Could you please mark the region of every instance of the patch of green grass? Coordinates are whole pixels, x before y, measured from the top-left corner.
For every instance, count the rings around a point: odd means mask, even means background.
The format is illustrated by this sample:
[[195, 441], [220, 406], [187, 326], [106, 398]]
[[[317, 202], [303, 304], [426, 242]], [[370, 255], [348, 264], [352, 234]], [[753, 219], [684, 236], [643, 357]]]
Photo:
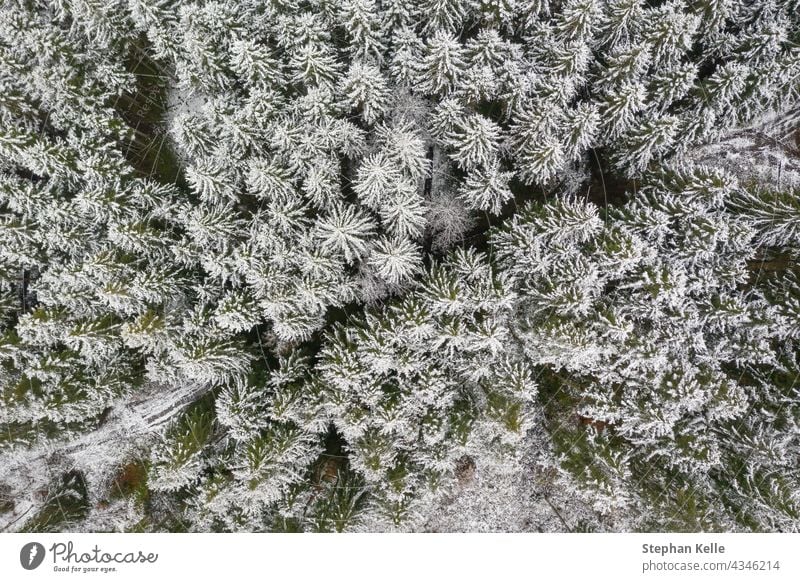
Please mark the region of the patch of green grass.
[[83, 474], [78, 471], [71, 471], [64, 474], [54, 482], [46, 493], [45, 502], [33, 517], [27, 521], [21, 530], [23, 532], [58, 532], [65, 531], [71, 524], [85, 519], [90, 509], [86, 484]]

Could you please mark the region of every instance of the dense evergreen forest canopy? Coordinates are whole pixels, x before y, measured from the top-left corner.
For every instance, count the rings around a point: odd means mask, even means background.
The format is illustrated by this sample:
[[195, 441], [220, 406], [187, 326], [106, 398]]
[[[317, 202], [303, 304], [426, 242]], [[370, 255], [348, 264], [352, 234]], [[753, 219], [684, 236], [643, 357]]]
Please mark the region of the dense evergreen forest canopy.
[[800, 0], [6, 0], [0, 3], [0, 528], [9, 531], [370, 531], [408, 530], [671, 531], [799, 531], [800, 508]]

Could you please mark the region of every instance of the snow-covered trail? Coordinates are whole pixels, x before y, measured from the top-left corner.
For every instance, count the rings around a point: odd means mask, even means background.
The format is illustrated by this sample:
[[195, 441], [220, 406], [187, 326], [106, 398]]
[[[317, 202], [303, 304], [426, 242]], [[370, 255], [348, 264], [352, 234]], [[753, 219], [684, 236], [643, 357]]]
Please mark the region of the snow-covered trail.
[[800, 187], [800, 106], [781, 113], [766, 115], [756, 123], [748, 127], [731, 130], [717, 141], [696, 147], [687, 156], [692, 162], [722, 168], [745, 179], [756, 179], [763, 183], [780, 189]]
[[0, 484], [9, 488], [15, 504], [13, 511], [0, 514], [0, 531], [18, 531], [45, 501], [48, 485], [58, 476], [72, 469], [82, 471], [89, 486], [90, 496], [103, 494], [116, 469], [162, 431], [169, 421], [209, 390], [207, 385], [188, 385], [167, 390], [163, 385], [149, 384], [142, 389], [120, 400], [114, 405], [104, 422], [94, 431], [77, 436], [73, 439], [57, 443], [50, 442], [27, 449], [15, 450], [0, 454]]

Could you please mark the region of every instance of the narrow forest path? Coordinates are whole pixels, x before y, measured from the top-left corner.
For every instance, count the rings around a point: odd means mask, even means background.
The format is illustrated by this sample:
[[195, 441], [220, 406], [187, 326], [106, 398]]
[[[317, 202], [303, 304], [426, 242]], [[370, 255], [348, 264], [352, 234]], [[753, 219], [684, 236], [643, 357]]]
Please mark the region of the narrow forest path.
[[0, 514], [0, 532], [17, 532], [47, 499], [49, 486], [58, 476], [69, 471], [80, 471], [92, 486], [88, 489], [95, 495], [102, 495], [105, 489], [102, 484], [112, 479], [115, 470], [162, 431], [171, 420], [208, 391], [208, 386], [188, 385], [168, 390], [158, 384], [147, 384], [144, 388], [119, 400], [109, 411], [106, 418], [97, 429], [57, 444], [46, 443], [27, 449], [17, 449], [0, 453], [0, 485], [14, 492], [14, 508], [10, 511]]

